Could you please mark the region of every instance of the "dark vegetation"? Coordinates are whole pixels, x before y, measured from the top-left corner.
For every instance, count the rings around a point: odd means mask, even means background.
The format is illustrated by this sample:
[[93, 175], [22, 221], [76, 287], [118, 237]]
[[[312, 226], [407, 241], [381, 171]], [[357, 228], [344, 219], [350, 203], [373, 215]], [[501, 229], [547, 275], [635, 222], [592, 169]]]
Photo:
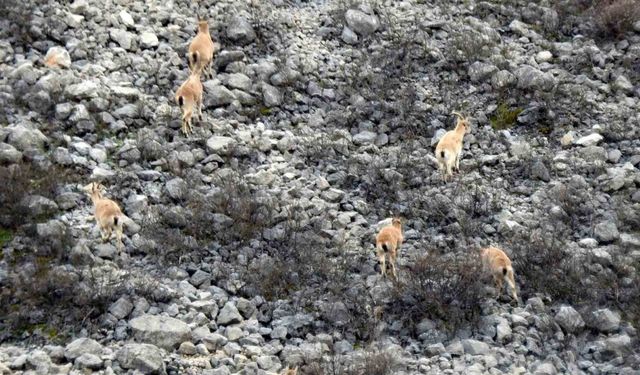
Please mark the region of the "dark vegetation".
[[8, 276], [0, 281], [0, 342], [15, 339], [27, 339], [34, 343], [48, 341], [65, 340], [66, 335], [85, 327], [104, 312], [110, 304], [123, 295], [137, 295], [152, 298], [157, 289], [152, 280], [135, 277], [129, 272], [120, 271], [107, 267], [69, 267], [70, 256], [74, 247], [86, 245], [77, 244], [70, 228], [61, 221], [51, 220], [60, 213], [52, 206], [45, 210], [36, 210], [26, 205], [30, 197], [37, 196], [53, 201], [68, 185], [79, 182], [77, 172], [56, 166], [39, 167], [27, 163], [0, 167], [0, 222], [0, 239], [4, 245], [11, 241], [11, 248], [3, 246], [0, 260], [8, 265]]
[[430, 251], [427, 255], [420, 257], [404, 272], [404, 276], [395, 286], [393, 293], [394, 301], [389, 308], [389, 313], [396, 317], [407, 321], [412, 328], [425, 318], [445, 323], [443, 327], [450, 332], [454, 332], [463, 326], [473, 325], [480, 316], [480, 303], [483, 297], [483, 281], [478, 254], [473, 253], [467, 254], [441, 255], [434, 251]]

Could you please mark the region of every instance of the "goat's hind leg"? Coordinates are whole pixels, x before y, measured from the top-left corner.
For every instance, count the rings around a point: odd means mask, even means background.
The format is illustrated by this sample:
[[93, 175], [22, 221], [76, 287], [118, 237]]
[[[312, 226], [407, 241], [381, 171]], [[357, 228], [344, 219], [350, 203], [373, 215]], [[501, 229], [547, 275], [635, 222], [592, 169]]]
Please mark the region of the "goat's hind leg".
[[380, 268], [381, 276], [385, 277], [386, 275], [386, 261], [385, 256], [386, 258], [385, 252], [380, 248], [378, 248], [376, 253], [378, 260], [378, 261]]

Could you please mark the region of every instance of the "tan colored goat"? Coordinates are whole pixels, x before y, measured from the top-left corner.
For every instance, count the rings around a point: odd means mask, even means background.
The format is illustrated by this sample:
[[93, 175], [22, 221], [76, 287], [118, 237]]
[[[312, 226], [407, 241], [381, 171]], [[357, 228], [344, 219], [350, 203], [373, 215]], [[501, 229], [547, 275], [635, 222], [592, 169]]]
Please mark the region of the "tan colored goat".
[[187, 79], [179, 88], [176, 93], [175, 98], [182, 111], [182, 131], [187, 136], [192, 133], [192, 119], [194, 111], [197, 111], [199, 120], [202, 121], [203, 91], [203, 86], [200, 80], [200, 73], [197, 71], [193, 71]]
[[393, 218], [391, 225], [385, 227], [380, 230], [376, 237], [376, 253], [380, 266], [382, 275], [386, 277], [386, 257], [388, 256], [394, 278], [397, 278], [396, 263], [397, 254], [403, 241], [402, 223], [400, 218]]
[[192, 41], [189, 46], [188, 53], [189, 67], [192, 72], [198, 72], [202, 74], [206, 70], [206, 76], [210, 78], [212, 75], [211, 69], [215, 47], [209, 31], [208, 22], [198, 17], [198, 32]]
[[94, 217], [100, 228], [102, 240], [106, 242], [110, 239], [112, 233], [115, 231], [118, 249], [120, 252], [123, 248], [122, 238], [123, 232], [123, 226], [125, 217], [117, 203], [112, 200], [103, 197], [102, 192], [104, 190], [104, 186], [93, 181], [82, 189], [90, 196], [94, 206]]
[[298, 369], [298, 367], [292, 368], [287, 367], [282, 373], [282, 375], [297, 375]]
[[481, 250], [481, 254], [483, 269], [493, 277], [497, 291], [497, 298], [502, 294], [503, 282], [505, 279], [511, 290], [514, 301], [518, 301], [514, 276], [514, 273], [511, 262], [509, 258], [504, 251], [496, 247], [491, 246]]
[[468, 132], [470, 125], [469, 119], [457, 112], [453, 112], [458, 118], [455, 129], [446, 133], [439, 141], [435, 150], [435, 154], [439, 167], [442, 172], [444, 181], [446, 181], [448, 177], [453, 175], [453, 170], [459, 171], [459, 162], [462, 150], [462, 143], [465, 133]]

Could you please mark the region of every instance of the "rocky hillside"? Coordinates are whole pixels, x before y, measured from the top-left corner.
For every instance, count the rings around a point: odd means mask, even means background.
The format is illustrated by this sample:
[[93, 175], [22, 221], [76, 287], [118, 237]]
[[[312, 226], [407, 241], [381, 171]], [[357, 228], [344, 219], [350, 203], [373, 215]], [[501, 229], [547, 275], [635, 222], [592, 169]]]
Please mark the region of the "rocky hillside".
[[[10, 1], [0, 2], [0, 369], [0, 374], [276, 374], [298, 365], [298, 374], [636, 374], [640, 365], [640, 139], [640, 6], [636, 0], [593, 1], [278, 0], [162, 1]], [[199, 15], [208, 18], [212, 36], [220, 45], [213, 78], [204, 81], [205, 116], [188, 139], [180, 131], [180, 113], [173, 94], [188, 75], [186, 52]], [[121, 253], [112, 241], [102, 242], [90, 201], [81, 188], [91, 181], [101, 182], [129, 219]], [[455, 125], [453, 110], [472, 116], [470, 132], [465, 136], [461, 171], [448, 183], [443, 182], [432, 155], [437, 141]], [[374, 253], [374, 234], [390, 215], [403, 216], [405, 241], [398, 258], [398, 280], [381, 277]], [[478, 250], [490, 244], [504, 248], [513, 261], [520, 302], [498, 293], [479, 267]]]

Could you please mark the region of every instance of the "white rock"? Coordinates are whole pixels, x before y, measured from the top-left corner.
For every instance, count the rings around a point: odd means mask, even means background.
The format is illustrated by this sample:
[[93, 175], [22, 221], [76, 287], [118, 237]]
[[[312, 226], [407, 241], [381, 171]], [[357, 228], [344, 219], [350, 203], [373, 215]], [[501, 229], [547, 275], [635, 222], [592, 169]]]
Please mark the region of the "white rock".
[[140, 36], [140, 40], [142, 48], [151, 48], [155, 47], [159, 45], [159, 41], [155, 33], [149, 32], [142, 32]]
[[599, 142], [603, 140], [603, 136], [597, 133], [594, 133], [587, 136], [582, 137], [575, 142], [575, 144], [583, 146], [590, 146], [598, 144]]
[[128, 27], [132, 27], [135, 26], [135, 23], [132, 16], [125, 10], [122, 10], [119, 14], [119, 18], [122, 23]]
[[552, 53], [549, 51], [541, 51], [537, 53], [535, 58], [538, 63], [546, 62], [550, 61], [553, 57]]

